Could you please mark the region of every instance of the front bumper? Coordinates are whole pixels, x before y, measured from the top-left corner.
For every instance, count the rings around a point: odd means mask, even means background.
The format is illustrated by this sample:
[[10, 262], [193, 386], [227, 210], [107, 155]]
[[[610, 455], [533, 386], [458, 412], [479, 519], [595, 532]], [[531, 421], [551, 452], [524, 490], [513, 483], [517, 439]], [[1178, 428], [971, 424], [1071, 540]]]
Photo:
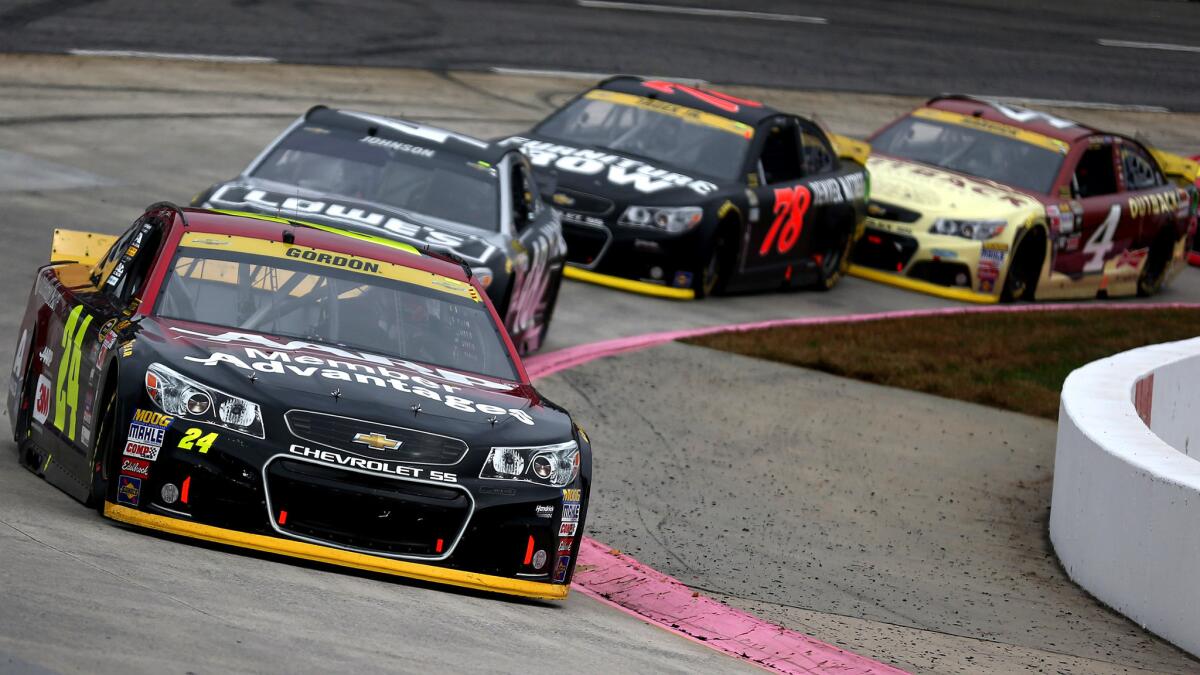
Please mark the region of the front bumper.
[[[695, 297], [692, 286], [702, 247], [703, 226], [688, 232], [675, 234], [617, 226], [595, 217], [579, 215], [574, 219], [564, 216], [563, 229], [568, 248], [568, 264], [565, 271], [566, 277], [631, 292], [674, 299], [691, 299]], [[586, 217], [588, 224], [581, 222]]]
[[[917, 233], [909, 228], [869, 219], [866, 230], [854, 248], [850, 275], [948, 299], [985, 304], [998, 302], [1009, 255], [1007, 244], [994, 244], [1003, 248], [987, 251], [989, 258], [985, 260], [984, 243], [955, 237]], [[986, 262], [988, 274], [981, 274]]]
[[117, 521], [141, 527], [222, 544], [373, 572], [485, 591], [538, 599], [561, 600], [568, 596], [570, 586], [469, 572], [354, 552], [298, 541], [222, 528], [162, 515], [153, 514], [105, 501], [104, 510], [105, 516]]

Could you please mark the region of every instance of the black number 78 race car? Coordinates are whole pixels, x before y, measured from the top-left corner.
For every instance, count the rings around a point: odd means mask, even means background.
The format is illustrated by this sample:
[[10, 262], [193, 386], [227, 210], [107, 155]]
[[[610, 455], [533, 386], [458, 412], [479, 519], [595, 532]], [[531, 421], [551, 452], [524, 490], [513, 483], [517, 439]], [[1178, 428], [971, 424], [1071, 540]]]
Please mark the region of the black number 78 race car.
[[8, 409], [22, 464], [117, 521], [205, 540], [344, 566], [529, 597], [566, 598], [587, 510], [591, 468], [589, 439], [568, 414], [535, 392], [496, 313], [468, 268], [444, 256], [388, 240], [355, 239], [330, 228], [268, 217], [248, 217], [155, 204], [120, 237], [57, 231], [52, 263], [39, 269], [24, 317], [12, 370]]
[[637, 292], [680, 299], [705, 296], [715, 292], [803, 287], [832, 288], [849, 268], [849, 251], [865, 219], [868, 179], [865, 165], [869, 148], [863, 143], [830, 134], [809, 119], [773, 110], [762, 103], [668, 81], [615, 76], [570, 101], [523, 136], [504, 139], [500, 144], [518, 146], [530, 157], [545, 196], [561, 212], [568, 251], [568, 277]]

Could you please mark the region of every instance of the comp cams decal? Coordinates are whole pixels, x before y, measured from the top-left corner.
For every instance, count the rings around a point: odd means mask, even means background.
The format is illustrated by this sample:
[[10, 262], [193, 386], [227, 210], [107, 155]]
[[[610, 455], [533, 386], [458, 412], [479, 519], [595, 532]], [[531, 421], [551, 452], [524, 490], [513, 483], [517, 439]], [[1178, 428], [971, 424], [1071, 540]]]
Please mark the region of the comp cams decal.
[[652, 166], [643, 162], [598, 150], [584, 149], [521, 137], [510, 137], [500, 143], [504, 145], [519, 145], [535, 167], [552, 167], [559, 170], [584, 175], [595, 175], [604, 173], [607, 181], [617, 186], [626, 186], [645, 194], [652, 194], [665, 189], [685, 187], [701, 195], [706, 195], [717, 190], [717, 186], [711, 182]]

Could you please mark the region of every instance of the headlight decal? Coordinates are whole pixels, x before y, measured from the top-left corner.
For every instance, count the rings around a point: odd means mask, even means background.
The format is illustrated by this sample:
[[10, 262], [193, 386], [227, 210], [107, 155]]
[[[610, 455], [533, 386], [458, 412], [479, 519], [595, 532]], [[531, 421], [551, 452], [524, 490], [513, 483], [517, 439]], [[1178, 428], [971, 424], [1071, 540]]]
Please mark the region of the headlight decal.
[[695, 228], [701, 221], [703, 217], [703, 208], [694, 206], [674, 207], [650, 207], [631, 205], [625, 211], [618, 220], [618, 224], [631, 227], [650, 229], [655, 229], [674, 234], [682, 233]]
[[488, 456], [480, 473], [480, 478], [485, 479], [522, 481], [557, 487], [563, 487], [570, 484], [578, 477], [580, 468], [580, 457], [578, 444], [574, 440], [563, 443], [543, 446], [513, 447], [493, 447]]
[[930, 226], [929, 233], [935, 234], [960, 237], [973, 240], [982, 241], [996, 237], [1003, 233], [1008, 222], [1002, 220], [978, 220], [939, 218]]
[[265, 438], [261, 410], [258, 404], [193, 380], [159, 363], [153, 363], [147, 369], [145, 376], [145, 387], [152, 401], [167, 414], [177, 417], [207, 423], [257, 438]]

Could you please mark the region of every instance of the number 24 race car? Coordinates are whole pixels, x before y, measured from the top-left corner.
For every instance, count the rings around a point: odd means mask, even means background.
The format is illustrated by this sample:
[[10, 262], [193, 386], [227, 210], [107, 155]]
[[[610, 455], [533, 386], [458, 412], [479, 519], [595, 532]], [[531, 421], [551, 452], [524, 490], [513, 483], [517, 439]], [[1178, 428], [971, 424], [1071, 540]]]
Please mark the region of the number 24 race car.
[[151, 208], [120, 237], [56, 231], [52, 263], [39, 269], [24, 318], [12, 370], [8, 408], [22, 464], [116, 521], [219, 543], [379, 572], [528, 597], [565, 598], [586, 519], [591, 469], [590, 441], [564, 410], [541, 398], [531, 386], [511, 341], [477, 281], [456, 260], [395, 242], [375, 243], [279, 218], [231, 215], [159, 204]]

